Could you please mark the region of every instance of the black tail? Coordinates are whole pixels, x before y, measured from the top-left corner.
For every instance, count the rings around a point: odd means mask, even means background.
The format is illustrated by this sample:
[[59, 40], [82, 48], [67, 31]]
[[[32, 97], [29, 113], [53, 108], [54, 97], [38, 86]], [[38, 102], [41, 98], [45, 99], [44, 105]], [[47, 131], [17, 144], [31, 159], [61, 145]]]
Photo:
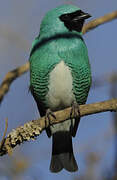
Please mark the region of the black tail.
[[78, 170], [78, 167], [76, 161], [74, 157], [72, 145], [72, 138], [69, 132], [65, 131], [66, 132], [61, 131], [63, 132], [58, 132], [54, 134], [53, 133], [52, 146], [52, 156], [51, 160], [50, 169], [51, 172], [56, 172], [54, 173], [61, 171], [63, 168], [67, 170], [67, 171], [74, 172]]

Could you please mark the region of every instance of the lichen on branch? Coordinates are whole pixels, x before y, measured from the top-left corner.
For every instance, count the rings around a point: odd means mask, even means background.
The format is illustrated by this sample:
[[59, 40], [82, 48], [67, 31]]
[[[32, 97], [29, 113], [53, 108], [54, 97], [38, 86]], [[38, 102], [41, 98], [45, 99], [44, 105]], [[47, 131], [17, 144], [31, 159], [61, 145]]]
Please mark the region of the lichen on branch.
[[[43, 130], [47, 127], [47, 123], [45, 126], [45, 117], [41, 117], [43, 118], [38, 118], [40, 119], [30, 121], [25, 124], [24, 125], [12, 130], [7, 136], [4, 140], [4, 144], [3, 142], [2, 145], [0, 149], [0, 156], [1, 156], [8, 153], [11, 154], [13, 148], [19, 144], [23, 143], [25, 141], [33, 140], [38, 136], [40, 135]], [[114, 99], [106, 101], [90, 104], [84, 105], [80, 105], [79, 108], [81, 118], [83, 116], [84, 116], [93, 114], [102, 112], [111, 111], [117, 111], [117, 99]], [[63, 110], [55, 112], [56, 119], [52, 118], [51, 116], [50, 121], [48, 124], [50, 123], [51, 125], [57, 123], [67, 120], [70, 118], [71, 107], [70, 107]]]

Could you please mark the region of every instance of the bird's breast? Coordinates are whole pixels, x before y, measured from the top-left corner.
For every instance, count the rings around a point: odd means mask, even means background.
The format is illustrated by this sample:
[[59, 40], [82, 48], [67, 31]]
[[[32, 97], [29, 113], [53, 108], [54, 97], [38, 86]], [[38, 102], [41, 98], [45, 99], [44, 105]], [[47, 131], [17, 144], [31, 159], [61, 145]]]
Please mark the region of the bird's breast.
[[55, 68], [51, 71], [49, 79], [49, 90], [46, 96], [46, 101], [49, 108], [54, 111], [57, 110], [63, 109], [63, 108], [71, 106], [71, 104], [75, 98], [74, 94], [73, 93], [73, 83], [71, 71], [69, 67], [65, 64], [63, 60], [61, 62], [55, 66]]

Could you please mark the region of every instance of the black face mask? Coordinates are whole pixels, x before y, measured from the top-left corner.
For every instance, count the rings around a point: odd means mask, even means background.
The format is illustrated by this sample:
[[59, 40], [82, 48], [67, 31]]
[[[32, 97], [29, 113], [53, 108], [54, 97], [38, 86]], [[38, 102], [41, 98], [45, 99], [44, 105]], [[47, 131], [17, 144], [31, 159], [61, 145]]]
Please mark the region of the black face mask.
[[69, 30], [70, 31], [74, 30], [78, 32], [81, 32], [82, 30], [83, 25], [85, 20], [86, 19], [90, 17], [91, 17], [91, 15], [87, 13], [82, 12], [84, 11], [79, 10], [77, 11], [76, 11], [72, 13], [67, 13], [60, 16], [59, 18], [63, 23], [64, 21], [64, 24]]

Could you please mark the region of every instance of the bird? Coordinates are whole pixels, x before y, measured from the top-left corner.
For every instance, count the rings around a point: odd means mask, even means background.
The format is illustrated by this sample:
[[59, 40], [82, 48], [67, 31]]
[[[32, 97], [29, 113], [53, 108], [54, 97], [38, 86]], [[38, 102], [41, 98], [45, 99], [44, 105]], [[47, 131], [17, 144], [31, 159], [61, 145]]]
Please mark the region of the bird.
[[[52, 153], [50, 165], [50, 172], [57, 173], [64, 169], [70, 172], [74, 172], [78, 170], [78, 166], [76, 161], [74, 155], [72, 144], [72, 137], [75, 137], [78, 127], [80, 121], [79, 106], [86, 103], [86, 102], [91, 84], [91, 69], [89, 61], [88, 52], [86, 45], [82, 36], [82, 30], [85, 20], [91, 17], [91, 15], [82, 11], [78, 6], [70, 4], [64, 4], [53, 9], [47, 12], [41, 22], [39, 35], [35, 39], [32, 44], [29, 61], [30, 63], [30, 89], [38, 108], [41, 117], [44, 116], [48, 117], [53, 116], [55, 111], [62, 110], [68, 107], [72, 107], [71, 109], [70, 117], [68, 120], [55, 124], [46, 127], [46, 132], [48, 137], [52, 137]], [[74, 113], [74, 118], [71, 118], [71, 113]]]

